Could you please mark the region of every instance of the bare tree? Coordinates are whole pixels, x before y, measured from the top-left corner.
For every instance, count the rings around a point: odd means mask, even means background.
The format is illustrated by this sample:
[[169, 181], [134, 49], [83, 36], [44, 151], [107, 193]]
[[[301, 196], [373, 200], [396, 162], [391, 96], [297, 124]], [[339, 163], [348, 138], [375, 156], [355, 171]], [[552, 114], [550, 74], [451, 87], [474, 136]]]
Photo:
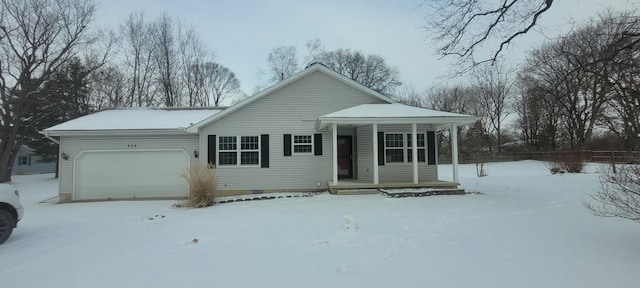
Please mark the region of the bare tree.
[[382, 56], [375, 54], [366, 55], [359, 51], [352, 51], [349, 49], [339, 49], [325, 52], [318, 56], [318, 61], [337, 72], [348, 77], [361, 84], [383, 94], [393, 94], [395, 88], [402, 84], [399, 79], [399, 70], [395, 67], [388, 65]]
[[[630, 92], [631, 103], [635, 103], [633, 87], [637, 80], [634, 75], [626, 81], [623, 73], [616, 68], [632, 69], [634, 61], [626, 62], [620, 58], [624, 55], [633, 55], [634, 47], [637, 47], [640, 34], [637, 27], [629, 26], [630, 18], [607, 17], [599, 19], [593, 19], [566, 36], [545, 45], [531, 53], [524, 70], [530, 87], [545, 96], [551, 98], [554, 104], [562, 109], [562, 136], [573, 150], [587, 147], [595, 129], [603, 119], [607, 118], [607, 109], [616, 109], [621, 108], [633, 119], [636, 114], [631, 110], [622, 108], [618, 100], [625, 101], [626, 97], [620, 98], [615, 97], [616, 94]], [[632, 129], [632, 125], [628, 125], [628, 131]]]
[[526, 73], [519, 75], [518, 86], [519, 92], [515, 102], [514, 108], [517, 114], [516, 125], [521, 133], [521, 137], [524, 142], [527, 149], [536, 151], [545, 150], [543, 151], [554, 150], [558, 147], [557, 138], [559, 130], [561, 115], [560, 107], [556, 105], [553, 99], [546, 95], [544, 91], [530, 82]]
[[262, 72], [262, 74], [267, 74], [269, 83], [275, 83], [283, 80], [289, 77], [295, 73], [299, 71], [299, 67], [297, 57], [297, 51], [295, 46], [280, 46], [273, 49], [269, 54], [267, 58], [268, 70], [267, 72]]
[[593, 213], [598, 216], [607, 217], [618, 217], [635, 221], [640, 223], [640, 165], [635, 164], [619, 166], [617, 173], [615, 173], [609, 169], [602, 169], [600, 180], [601, 187], [596, 194], [591, 195], [592, 199], [596, 201], [597, 204], [585, 203], [586, 207]]
[[1, 0], [2, 10], [0, 20], [0, 79], [0, 183], [11, 180], [12, 165], [23, 141], [24, 135], [32, 128], [29, 121], [33, 116], [35, 102], [31, 101], [45, 82], [50, 79], [51, 75], [80, 52], [80, 50], [95, 42], [96, 38], [89, 34], [88, 27], [93, 19], [96, 7], [92, 0], [34, 0], [30, 1], [14, 0]]
[[181, 77], [181, 81], [184, 85], [186, 94], [185, 100], [188, 106], [194, 106], [206, 97], [198, 82], [203, 80], [197, 68], [202, 67], [204, 62], [214, 59], [214, 55], [209, 52], [204, 42], [193, 28], [187, 27], [184, 23], [180, 23], [178, 27], [178, 49], [180, 61], [180, 66], [179, 73]]
[[153, 61], [155, 46], [153, 40], [153, 30], [152, 23], [148, 23], [145, 19], [143, 12], [132, 12], [120, 27], [120, 35], [123, 40], [123, 54], [125, 55], [128, 80], [128, 102], [133, 106], [148, 106], [152, 99], [151, 91], [153, 76], [155, 69]]
[[[399, 79], [399, 73], [398, 68], [388, 65], [382, 56], [375, 54], [366, 55], [359, 51], [352, 51], [349, 49], [339, 49], [331, 51], [325, 51], [319, 39], [313, 39], [306, 43], [308, 53], [303, 62], [306, 65], [316, 62], [320, 63], [337, 72], [353, 80], [378, 92], [389, 95], [394, 94], [394, 90], [402, 84]], [[272, 50], [267, 59], [269, 72], [259, 71], [258, 75], [269, 75], [269, 84], [280, 81], [292, 75], [300, 70], [296, 56], [297, 51], [295, 46], [281, 46]], [[254, 90], [259, 91], [265, 85], [257, 85]]]
[[[529, 32], [538, 22], [542, 14], [548, 11], [553, 4], [553, 0], [431, 0], [423, 2], [431, 8], [426, 16], [427, 22], [426, 30], [437, 41], [442, 44], [436, 49], [443, 56], [457, 56], [461, 65], [467, 69], [474, 67], [481, 63], [495, 62], [506, 47], [514, 41], [514, 39]], [[492, 41], [498, 41], [497, 48], [491, 50], [488, 55], [477, 56], [487, 42], [492, 44]]]
[[[426, 98], [424, 102], [426, 104], [425, 108], [455, 113], [474, 115], [480, 115], [480, 111], [474, 100], [474, 92], [472, 87], [458, 84], [459, 85], [445, 86], [436, 86], [431, 88], [427, 91]], [[441, 153], [450, 152], [450, 135], [445, 131], [438, 139], [438, 149]], [[466, 133], [463, 132], [469, 127], [459, 126], [456, 132], [460, 143], [466, 143], [464, 139]]]
[[403, 84], [400, 88], [396, 90], [395, 97], [399, 102], [409, 106], [420, 107], [424, 108], [427, 107], [427, 101], [425, 93], [420, 93], [411, 86]]
[[90, 104], [97, 111], [103, 110], [108, 108], [131, 107], [132, 103], [135, 99], [130, 98], [126, 87], [121, 84], [127, 81], [124, 73], [120, 71], [116, 65], [106, 65], [88, 75]]
[[638, 52], [640, 37], [640, 16], [635, 12], [622, 12], [606, 11], [600, 15], [595, 31], [598, 36], [599, 46], [603, 47], [599, 52], [599, 57], [592, 59], [593, 63], [585, 63], [586, 68], [596, 75], [607, 80], [609, 97], [603, 113], [603, 121], [608, 128], [623, 140], [623, 148], [629, 150], [637, 150], [640, 146], [640, 96], [640, 56]]
[[168, 107], [177, 106], [181, 104], [179, 76], [179, 63], [177, 45], [177, 41], [175, 33], [175, 20], [167, 14], [159, 18], [155, 26], [154, 35], [155, 53], [155, 57], [157, 68], [157, 81], [159, 84], [159, 91], [163, 98], [163, 104]]
[[307, 49], [307, 54], [305, 57], [303, 63], [305, 64], [302, 66], [306, 67], [313, 63], [318, 61], [319, 56], [323, 54], [325, 51], [324, 47], [321, 42], [319, 38], [316, 38], [309, 40], [305, 45]]
[[485, 66], [480, 72], [476, 74], [475, 92], [475, 97], [485, 119], [484, 127], [487, 131], [489, 135], [495, 136], [495, 140], [490, 147], [495, 146], [498, 152], [501, 150], [500, 145], [503, 144], [502, 133], [503, 126], [506, 119], [511, 113], [512, 97], [514, 82], [513, 78], [511, 78], [512, 72], [500, 65]]
[[202, 81], [203, 90], [206, 96], [206, 103], [202, 103], [209, 107], [210, 103], [209, 99], [213, 100], [214, 106], [219, 106], [224, 99], [237, 93], [240, 87], [240, 81], [235, 77], [235, 73], [226, 67], [217, 63], [209, 62], [203, 64], [201, 70], [203, 83]]

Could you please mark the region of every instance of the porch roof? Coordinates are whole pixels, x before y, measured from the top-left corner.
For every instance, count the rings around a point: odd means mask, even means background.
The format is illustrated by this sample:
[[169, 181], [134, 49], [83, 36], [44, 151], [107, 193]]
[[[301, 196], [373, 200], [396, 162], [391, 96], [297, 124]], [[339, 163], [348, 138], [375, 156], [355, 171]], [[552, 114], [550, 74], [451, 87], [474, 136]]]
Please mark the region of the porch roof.
[[467, 124], [472, 123], [480, 119], [479, 117], [468, 115], [434, 110], [410, 106], [397, 103], [383, 103], [379, 104], [364, 104], [331, 113], [318, 117], [316, 124], [317, 129], [322, 129], [332, 124], [410, 124], [414, 123], [419, 124], [430, 124], [434, 125], [438, 128], [452, 123], [461, 124]]

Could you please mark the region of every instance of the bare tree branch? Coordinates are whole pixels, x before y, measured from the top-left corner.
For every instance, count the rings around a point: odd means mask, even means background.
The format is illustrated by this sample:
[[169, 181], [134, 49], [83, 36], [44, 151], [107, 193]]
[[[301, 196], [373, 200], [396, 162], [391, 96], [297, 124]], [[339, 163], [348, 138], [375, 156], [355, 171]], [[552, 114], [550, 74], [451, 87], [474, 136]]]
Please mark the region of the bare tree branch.
[[[551, 8], [554, 0], [503, 0], [499, 1], [487, 0], [432, 0], [423, 2], [430, 8], [427, 14], [427, 24], [425, 28], [426, 32], [430, 34], [434, 40], [441, 44], [437, 49], [438, 53], [443, 57], [456, 56], [463, 71], [466, 71], [483, 63], [495, 63], [503, 51], [509, 45], [518, 37], [527, 33], [536, 26], [541, 16]], [[496, 48], [486, 56], [476, 56], [488, 42], [491, 46], [494, 40], [499, 41]]]

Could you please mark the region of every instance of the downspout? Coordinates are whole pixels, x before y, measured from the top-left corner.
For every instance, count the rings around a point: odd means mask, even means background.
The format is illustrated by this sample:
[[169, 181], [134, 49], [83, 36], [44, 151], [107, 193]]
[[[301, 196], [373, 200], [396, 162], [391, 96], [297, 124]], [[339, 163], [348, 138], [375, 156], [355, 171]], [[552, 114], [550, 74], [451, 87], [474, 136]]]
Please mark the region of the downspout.
[[43, 131], [38, 131], [38, 133], [44, 136], [51, 141], [57, 144], [59, 149], [58, 150], [58, 157], [56, 157], [56, 166], [55, 177], [56, 179], [59, 178], [60, 168], [60, 141], [48, 135], [49, 134]]

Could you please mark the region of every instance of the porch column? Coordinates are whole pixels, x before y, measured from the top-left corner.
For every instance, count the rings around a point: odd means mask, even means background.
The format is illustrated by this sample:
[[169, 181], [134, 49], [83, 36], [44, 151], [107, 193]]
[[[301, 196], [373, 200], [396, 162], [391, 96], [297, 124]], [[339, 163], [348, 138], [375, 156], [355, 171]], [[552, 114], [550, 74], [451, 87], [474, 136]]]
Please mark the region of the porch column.
[[337, 151], [338, 153], [337, 144], [337, 124], [333, 122], [332, 127], [332, 176], [333, 184], [336, 185], [338, 184], [338, 160]]
[[375, 185], [379, 184], [379, 172], [378, 161], [379, 163], [378, 154], [378, 144], [379, 146], [378, 139], [378, 128], [377, 124], [372, 124], [373, 144], [373, 175], [373, 184]]
[[457, 129], [457, 124], [455, 123], [451, 123], [451, 128], [450, 132], [451, 136], [451, 157], [453, 173], [453, 182], [459, 183], [458, 168], [458, 160]]
[[412, 123], [412, 153], [413, 175], [413, 184], [418, 184], [419, 177], [418, 176], [418, 164], [417, 143], [417, 125], [416, 123]]

